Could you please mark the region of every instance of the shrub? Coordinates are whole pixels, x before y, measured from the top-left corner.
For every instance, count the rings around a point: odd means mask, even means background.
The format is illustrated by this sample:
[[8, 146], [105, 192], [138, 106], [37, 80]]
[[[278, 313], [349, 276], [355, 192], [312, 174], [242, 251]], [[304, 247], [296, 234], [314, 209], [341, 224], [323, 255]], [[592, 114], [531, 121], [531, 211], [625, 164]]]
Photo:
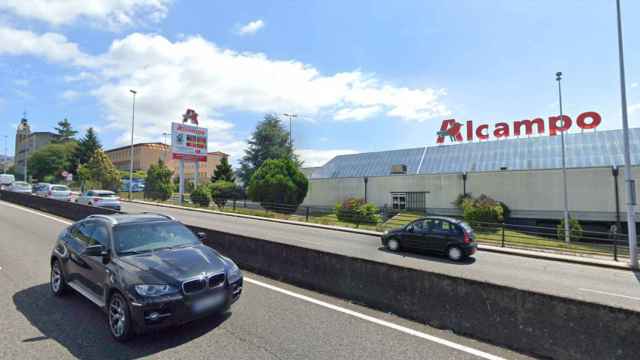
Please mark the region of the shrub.
[[369, 224], [376, 224], [381, 221], [379, 213], [381, 212], [378, 207], [371, 203], [366, 203], [364, 199], [360, 198], [349, 198], [338, 204], [335, 207], [336, 216], [339, 221], [360, 224], [364, 223]]
[[191, 202], [200, 206], [204, 207], [208, 207], [211, 201], [210, 191], [206, 185], [200, 185], [191, 192], [190, 196]]
[[[570, 240], [575, 241], [579, 241], [582, 239], [584, 232], [582, 227], [578, 220], [570, 218], [569, 220]], [[556, 226], [557, 234], [557, 238], [562, 241], [565, 241], [565, 237], [564, 228], [565, 224], [564, 219]]]
[[508, 207], [504, 204], [495, 200], [483, 194], [478, 197], [474, 198], [469, 195], [466, 197], [459, 197], [465, 221], [481, 226], [491, 226], [491, 224], [500, 223], [504, 221], [509, 212]]
[[161, 159], [157, 164], [152, 164], [147, 171], [144, 193], [145, 198], [165, 201], [172, 197], [173, 189], [171, 178], [173, 173], [165, 164]]
[[467, 193], [468, 194], [459, 194], [456, 198], [452, 204], [457, 208], [461, 210], [463, 210], [464, 202], [471, 199], [472, 200], [473, 199], [471, 194]]
[[276, 160], [267, 160], [253, 173], [247, 190], [249, 198], [254, 201], [260, 202], [262, 207], [275, 212], [286, 213], [291, 213], [295, 212], [306, 196], [308, 188], [308, 181], [304, 174], [299, 170], [299, 166], [295, 161], [288, 159], [280, 159]]
[[218, 207], [222, 209], [226, 204], [228, 200], [238, 199], [242, 197], [242, 191], [235, 183], [223, 180], [218, 180], [209, 186], [210, 191], [212, 200]]

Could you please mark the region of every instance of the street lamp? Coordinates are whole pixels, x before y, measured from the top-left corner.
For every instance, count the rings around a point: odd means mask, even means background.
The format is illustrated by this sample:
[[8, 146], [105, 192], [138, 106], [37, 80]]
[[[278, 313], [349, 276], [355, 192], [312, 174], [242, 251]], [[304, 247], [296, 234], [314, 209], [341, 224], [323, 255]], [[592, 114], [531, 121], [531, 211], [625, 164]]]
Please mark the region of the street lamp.
[[289, 145], [292, 149], [292, 119], [298, 117], [298, 115], [293, 113], [289, 114], [290, 113], [284, 113], [283, 115], [289, 118]]
[[623, 46], [622, 30], [621, 9], [620, 0], [616, 0], [618, 45], [619, 55], [619, 63], [621, 98], [624, 149], [625, 173], [625, 178], [627, 198], [627, 220], [630, 263], [632, 268], [637, 269], [638, 265], [637, 241], [636, 232], [635, 207], [636, 204], [635, 182], [632, 176], [631, 169], [630, 151], [627, 108], [626, 89]]
[[[568, 200], [567, 187], [566, 166], [565, 151], [564, 130], [561, 133], [561, 137], [562, 169], [563, 187], [564, 203], [564, 212], [563, 216], [564, 222], [565, 242], [568, 243], [570, 242], [570, 232], [569, 219]], [[560, 111], [560, 119], [562, 122], [562, 128], [564, 129], [565, 121], [564, 119], [563, 112], [561, 85], [562, 73], [557, 71], [556, 76], [556, 80], [558, 83], [559, 107]]]
[[132, 116], [131, 135], [130, 158], [129, 184], [129, 188], [128, 199], [131, 200], [132, 198], [133, 171], [134, 146], [134, 132], [135, 110], [135, 99], [137, 91], [129, 89], [130, 93], [132, 93], [133, 98], [132, 107]]

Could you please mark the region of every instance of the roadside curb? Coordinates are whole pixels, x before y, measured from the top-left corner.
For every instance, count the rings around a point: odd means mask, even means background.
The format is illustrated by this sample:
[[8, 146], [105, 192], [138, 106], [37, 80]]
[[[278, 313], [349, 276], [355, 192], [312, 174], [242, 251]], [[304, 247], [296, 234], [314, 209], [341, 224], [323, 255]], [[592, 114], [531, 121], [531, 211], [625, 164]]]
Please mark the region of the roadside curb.
[[[552, 254], [520, 249], [499, 247], [489, 245], [479, 244], [478, 249], [484, 251], [533, 258], [584, 265], [623, 270], [633, 271], [629, 264], [622, 262], [585, 258], [570, 255]], [[193, 208], [176, 205], [137, 200], [127, 200], [121, 199], [121, 201], [156, 206], [171, 208], [182, 210], [205, 213], [264, 221], [329, 230], [373, 236], [379, 237], [383, 234], [380, 232], [326, 225], [288, 220], [270, 218], [241, 214], [221, 212], [213, 210]]]

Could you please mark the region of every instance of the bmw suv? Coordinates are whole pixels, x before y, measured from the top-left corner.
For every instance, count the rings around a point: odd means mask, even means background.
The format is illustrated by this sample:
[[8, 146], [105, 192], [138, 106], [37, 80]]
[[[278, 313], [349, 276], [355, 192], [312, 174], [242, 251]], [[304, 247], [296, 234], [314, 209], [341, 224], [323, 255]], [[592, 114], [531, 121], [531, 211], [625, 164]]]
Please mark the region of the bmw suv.
[[173, 325], [179, 325], [208, 315], [224, 313], [239, 297], [242, 291], [243, 275], [235, 263], [201, 242], [207, 237], [205, 233], [195, 234], [185, 226], [168, 215], [144, 214], [92, 215], [68, 227], [60, 234], [52, 252], [50, 260], [51, 267], [50, 288], [54, 296], [60, 296], [72, 289], [89, 299], [105, 311], [110, 332], [117, 341], [125, 341], [136, 334]]

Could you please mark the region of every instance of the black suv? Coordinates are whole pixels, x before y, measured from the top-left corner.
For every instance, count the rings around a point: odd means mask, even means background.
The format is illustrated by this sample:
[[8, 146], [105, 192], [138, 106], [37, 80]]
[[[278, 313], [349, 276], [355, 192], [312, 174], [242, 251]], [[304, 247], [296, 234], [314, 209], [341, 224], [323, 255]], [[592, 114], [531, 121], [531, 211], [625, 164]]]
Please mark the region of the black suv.
[[75, 290], [102, 308], [107, 314], [109, 329], [114, 338], [120, 341], [126, 340], [136, 333], [183, 323], [212, 314], [225, 312], [239, 297], [242, 291], [243, 275], [234, 262], [202, 243], [205, 238], [204, 232], [196, 234], [170, 216], [147, 214], [92, 215], [66, 228], [59, 236], [51, 255], [51, 271], [50, 288], [54, 295], [61, 296], [69, 287]]
[[438, 217], [433, 216], [419, 219], [412, 222], [401, 228], [383, 232], [381, 244], [391, 251], [406, 250], [433, 252], [447, 255], [450, 260], [459, 261], [475, 253], [477, 248], [474, 231], [468, 224], [458, 219], [446, 217]]

